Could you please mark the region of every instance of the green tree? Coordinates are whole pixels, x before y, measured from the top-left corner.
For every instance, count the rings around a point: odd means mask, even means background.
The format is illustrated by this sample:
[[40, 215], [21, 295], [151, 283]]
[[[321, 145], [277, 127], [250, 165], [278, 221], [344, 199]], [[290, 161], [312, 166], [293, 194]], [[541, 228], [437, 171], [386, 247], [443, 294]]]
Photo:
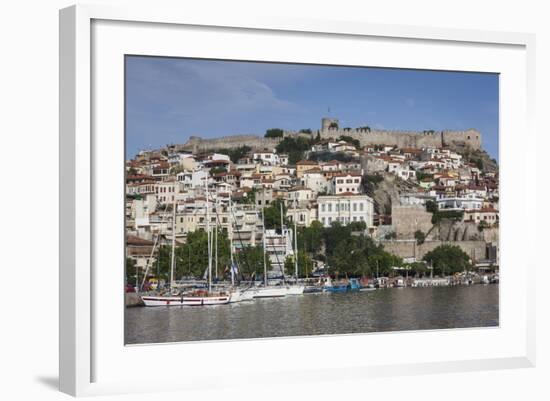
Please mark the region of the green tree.
[[435, 201], [431, 200], [427, 200], [425, 204], [426, 210], [428, 212], [432, 213], [436, 213], [438, 210], [437, 204]]
[[282, 205], [283, 217], [283, 222], [286, 218], [286, 211], [287, 209], [284, 203], [281, 199], [277, 199], [271, 203], [269, 207], [264, 207], [264, 213], [265, 225], [266, 229], [271, 229], [280, 228], [281, 224], [281, 207]]
[[[298, 250], [298, 277], [305, 277], [311, 275], [312, 267], [312, 261], [308, 253], [302, 250]], [[295, 267], [294, 256], [288, 256], [285, 260], [284, 267], [285, 271], [285, 275], [290, 276], [295, 276]]]
[[127, 257], [126, 260], [125, 272], [126, 280], [126, 284], [130, 284], [135, 286], [137, 282], [136, 279], [136, 275], [135, 260]]
[[454, 245], [441, 245], [424, 255], [423, 260], [433, 265], [434, 273], [441, 274], [451, 274], [470, 269], [471, 267], [469, 256], [458, 246]]
[[265, 135], [266, 138], [282, 138], [283, 136], [283, 130], [278, 128], [273, 128], [271, 129], [267, 129]]
[[431, 221], [432, 221], [432, 224], [436, 224], [440, 222], [441, 220], [446, 219], [456, 221], [460, 221], [463, 219], [464, 211], [460, 210], [437, 210], [437, 211], [433, 213]]
[[235, 253], [235, 258], [238, 264], [240, 273], [245, 279], [249, 279], [256, 278], [263, 274], [263, 250], [262, 246], [246, 246], [241, 249]]
[[310, 150], [312, 142], [309, 138], [299, 137], [285, 137], [276, 147], [276, 151], [279, 153], [287, 153], [289, 156], [289, 164], [296, 164], [298, 161], [303, 159], [306, 151]]
[[477, 228], [479, 232], [481, 232], [485, 229], [489, 227], [489, 225], [485, 220], [481, 220], [483, 221], [480, 221]]
[[414, 238], [416, 239], [417, 245], [421, 245], [425, 242], [426, 236], [427, 235], [420, 230], [416, 230], [414, 234]]
[[338, 141], [344, 141], [351, 144], [357, 149], [361, 148], [360, 143], [360, 141], [351, 137], [352, 136], [343, 135], [338, 138]]
[[316, 220], [308, 227], [298, 228], [298, 235], [297, 240], [299, 249], [306, 249], [306, 251], [310, 253], [315, 254], [319, 252], [321, 248], [323, 239], [323, 224]]

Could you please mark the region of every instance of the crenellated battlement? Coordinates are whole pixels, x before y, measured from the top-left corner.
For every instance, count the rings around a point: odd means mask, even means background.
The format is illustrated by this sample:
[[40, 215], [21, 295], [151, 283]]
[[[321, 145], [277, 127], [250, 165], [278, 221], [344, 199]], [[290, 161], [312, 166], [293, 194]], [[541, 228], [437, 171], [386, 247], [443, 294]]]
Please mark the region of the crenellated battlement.
[[[369, 127], [353, 128], [340, 128], [338, 119], [330, 118], [323, 118], [321, 122], [321, 129], [311, 134], [313, 136], [320, 136], [321, 139], [336, 139], [341, 136], [348, 136], [359, 141], [362, 146], [369, 145], [383, 145], [397, 146], [401, 148], [406, 147], [419, 148], [432, 146], [435, 147], [440, 147], [454, 143], [468, 146], [474, 149], [481, 149], [481, 135], [479, 131], [472, 129], [461, 131], [450, 130], [438, 131], [419, 131], [397, 130], [387, 130], [373, 129]], [[303, 136], [303, 133], [291, 131], [287, 131], [284, 136]]]
[[[323, 118], [320, 129], [309, 134], [295, 131], [285, 131], [283, 137], [295, 137], [299, 136], [316, 138], [318, 136], [322, 139], [336, 139], [342, 136], [348, 136], [359, 141], [361, 146], [372, 145], [383, 145], [396, 146], [400, 148], [407, 148], [440, 147], [453, 144], [463, 145], [475, 149], [481, 149], [481, 133], [474, 129], [462, 131], [449, 130], [439, 131], [423, 131], [389, 130], [372, 129], [368, 127], [354, 128], [339, 128], [339, 120], [331, 118]], [[207, 151], [226, 148], [236, 148], [246, 145], [254, 149], [274, 149], [281, 139], [277, 138], [267, 138], [255, 135], [233, 135], [209, 139], [193, 136], [184, 144], [180, 145], [181, 149], [195, 151]]]

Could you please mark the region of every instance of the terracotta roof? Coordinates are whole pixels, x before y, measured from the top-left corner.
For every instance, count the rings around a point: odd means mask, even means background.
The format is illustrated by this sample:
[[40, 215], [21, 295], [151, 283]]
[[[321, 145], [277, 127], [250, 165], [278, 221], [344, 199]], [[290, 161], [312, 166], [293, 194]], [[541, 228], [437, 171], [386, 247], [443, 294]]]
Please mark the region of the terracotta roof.
[[128, 235], [126, 240], [126, 244], [129, 246], [153, 246], [153, 241], [152, 241], [135, 236], [131, 235]]
[[318, 163], [313, 161], [307, 160], [302, 160], [295, 163], [298, 165], [318, 165]]
[[309, 169], [303, 173], [305, 174], [303, 175], [308, 174], [315, 173], [319, 173], [323, 171], [320, 168], [316, 167], [315, 168]]
[[349, 176], [356, 177], [360, 177], [362, 176], [361, 173], [357, 172], [350, 172], [348, 173], [338, 173], [333, 175], [333, 177], [345, 177]]

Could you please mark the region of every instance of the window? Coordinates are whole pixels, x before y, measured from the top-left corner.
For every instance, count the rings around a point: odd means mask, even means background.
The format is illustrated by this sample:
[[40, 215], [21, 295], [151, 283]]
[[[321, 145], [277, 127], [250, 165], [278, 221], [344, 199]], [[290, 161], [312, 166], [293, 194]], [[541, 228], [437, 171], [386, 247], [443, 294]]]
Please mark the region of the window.
[[322, 220], [322, 224], [325, 225], [325, 222], [326, 220], [324, 216], [321, 220]]
[[332, 212], [332, 205], [330, 202], [328, 205], [328, 212]]
[[353, 203], [353, 211], [356, 212], [357, 210], [357, 204], [355, 203]]
[[328, 223], [331, 224], [332, 222], [332, 218], [330, 217], [328, 217]]
[[359, 210], [362, 211], [364, 210], [364, 205], [365, 204], [361, 203], [359, 205]]

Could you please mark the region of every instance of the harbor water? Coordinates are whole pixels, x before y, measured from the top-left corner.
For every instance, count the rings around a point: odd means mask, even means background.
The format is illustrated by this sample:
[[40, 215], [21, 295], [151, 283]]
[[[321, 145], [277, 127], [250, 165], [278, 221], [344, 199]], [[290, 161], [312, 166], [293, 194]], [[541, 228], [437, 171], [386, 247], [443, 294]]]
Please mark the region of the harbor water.
[[206, 307], [134, 307], [125, 309], [125, 344], [135, 344], [211, 340], [331, 334], [359, 333], [456, 328], [489, 327], [499, 325], [499, 284], [484, 285], [416, 288], [393, 288], [362, 292], [335, 294], [320, 293], [269, 299], [257, 299], [253, 301]]

